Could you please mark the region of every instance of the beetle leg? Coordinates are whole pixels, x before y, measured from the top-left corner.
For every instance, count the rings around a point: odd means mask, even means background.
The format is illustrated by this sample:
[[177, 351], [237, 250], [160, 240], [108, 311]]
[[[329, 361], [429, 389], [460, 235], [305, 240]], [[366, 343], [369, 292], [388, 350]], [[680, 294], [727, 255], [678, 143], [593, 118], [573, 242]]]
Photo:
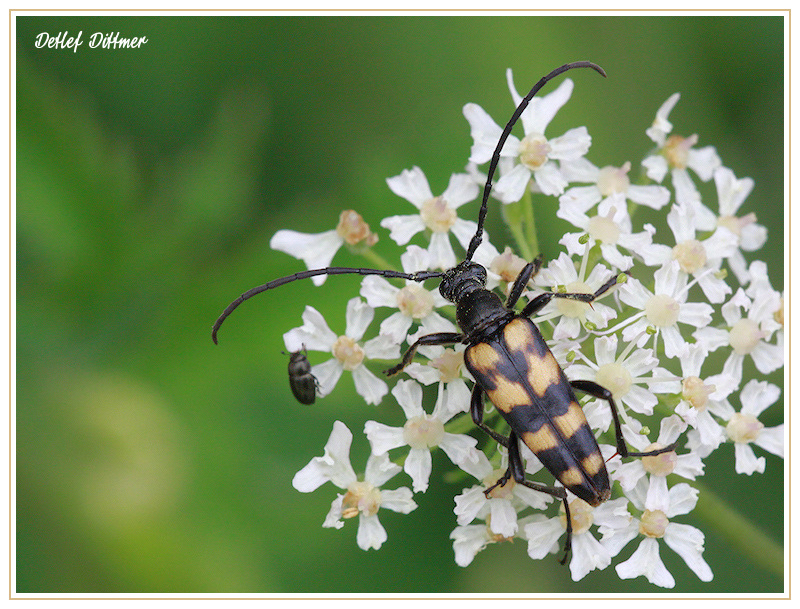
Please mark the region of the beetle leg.
[[483, 389], [476, 383], [473, 388], [470, 406], [470, 413], [474, 424], [480, 428], [502, 446], [509, 447], [509, 439], [495, 431], [483, 422], [483, 414], [484, 410], [483, 405]]
[[569, 555], [571, 550], [572, 532], [573, 532], [571, 514], [567, 498], [566, 496], [562, 499], [565, 510], [566, 518], [566, 538], [564, 546], [564, 556], [559, 560], [560, 564], [565, 564]]
[[657, 455], [663, 453], [673, 451], [677, 446], [677, 441], [664, 448], [654, 450], [645, 452], [633, 452], [629, 451], [623, 436], [619, 417], [616, 405], [613, 399], [611, 391], [592, 381], [580, 380], [570, 381], [570, 385], [577, 390], [608, 402], [610, 407], [615, 426], [617, 450], [621, 457], [640, 457]]
[[447, 332], [426, 335], [419, 338], [405, 353], [400, 363], [384, 372], [387, 376], [394, 376], [403, 370], [406, 366], [410, 364], [419, 346], [430, 345], [447, 345], [459, 343], [465, 338], [463, 334]]
[[566, 519], [566, 537], [564, 547], [564, 555], [559, 562], [564, 565], [571, 550], [572, 532], [573, 532], [571, 514], [565, 488], [561, 487], [549, 486], [532, 481], [526, 481], [524, 467], [519, 447], [519, 442], [515, 434], [512, 432], [509, 438], [509, 466], [507, 471], [504, 476], [507, 480], [508, 475], [513, 475], [516, 482], [534, 490], [545, 493], [562, 500], [565, 509]]
[[505, 473], [490, 487], [485, 490], [484, 494], [488, 497], [492, 490], [505, 484], [513, 477], [516, 483], [521, 484], [536, 491], [545, 493], [562, 500], [565, 509], [566, 519], [566, 538], [564, 546], [564, 555], [559, 562], [564, 565], [571, 551], [572, 531], [573, 533], [571, 514], [566, 491], [564, 487], [549, 486], [533, 481], [527, 480], [519, 446], [517, 435], [512, 431], [507, 439], [508, 457], [509, 464]]
[[617, 283], [617, 276], [615, 275], [595, 292], [587, 294], [585, 293], [574, 293], [546, 292], [537, 296], [526, 305], [521, 313], [522, 316], [529, 317], [537, 313], [554, 298], [562, 298], [581, 301], [581, 302], [590, 303], [597, 299]]
[[532, 277], [537, 275], [542, 265], [543, 258], [541, 254], [524, 267], [517, 277], [510, 291], [506, 304], [506, 308], [513, 309], [517, 302], [523, 290]]

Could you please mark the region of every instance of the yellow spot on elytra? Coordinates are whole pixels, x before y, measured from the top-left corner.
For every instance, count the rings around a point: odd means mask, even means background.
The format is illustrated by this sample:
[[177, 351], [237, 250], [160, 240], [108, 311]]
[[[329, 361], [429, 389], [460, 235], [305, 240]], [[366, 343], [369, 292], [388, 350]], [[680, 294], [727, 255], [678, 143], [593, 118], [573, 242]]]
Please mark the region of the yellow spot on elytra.
[[488, 374], [491, 369], [495, 368], [500, 359], [500, 355], [491, 345], [484, 343], [479, 343], [465, 350], [465, 358], [469, 363], [473, 367]]
[[585, 416], [582, 410], [576, 402], [570, 402], [567, 412], [559, 416], [553, 417], [553, 423], [558, 429], [564, 438], [571, 438], [581, 426], [587, 424]]
[[583, 483], [584, 477], [578, 468], [574, 467], [570, 467], [562, 472], [558, 477], [559, 481], [566, 487], [577, 486]]
[[604, 462], [601, 454], [595, 452], [586, 457], [581, 463], [583, 468], [590, 477], [593, 476], [601, 470], [604, 466]]
[[522, 406], [530, 404], [530, 398], [525, 388], [522, 384], [513, 382], [501, 376], [498, 375], [493, 377], [496, 384], [496, 388], [491, 390], [487, 389], [486, 393], [494, 405], [500, 410], [507, 413], [517, 406]]
[[559, 443], [559, 439], [549, 425], [545, 424], [540, 427], [536, 432], [526, 432], [522, 434], [522, 440], [535, 454], [546, 450], [556, 448]]
[[529, 352], [527, 359], [528, 365], [528, 380], [536, 395], [543, 397], [550, 386], [561, 382], [561, 370], [553, 355], [548, 351], [542, 359]]
[[504, 339], [510, 350], [515, 351], [526, 351], [536, 338], [533, 334], [530, 326], [526, 320], [522, 318], [518, 318], [513, 320], [504, 327], [503, 334]]

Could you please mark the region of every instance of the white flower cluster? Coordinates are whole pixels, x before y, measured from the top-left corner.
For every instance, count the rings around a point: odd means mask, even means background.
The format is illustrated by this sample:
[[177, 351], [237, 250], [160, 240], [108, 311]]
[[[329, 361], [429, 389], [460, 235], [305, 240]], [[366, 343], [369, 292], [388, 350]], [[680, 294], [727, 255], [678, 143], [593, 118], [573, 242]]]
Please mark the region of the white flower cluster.
[[[556, 298], [535, 319], [569, 378], [594, 381], [611, 391], [618, 407], [625, 441], [638, 452], [681, 442], [676, 451], [622, 462], [612, 445], [600, 444], [613, 479], [623, 494], [595, 508], [571, 496], [573, 536], [570, 570], [575, 581], [595, 569], [605, 569], [629, 543], [638, 540], [633, 556], [615, 566], [619, 578], [643, 576], [660, 587], [676, 584], [659, 557], [662, 540], [705, 582], [713, 575], [703, 557], [704, 534], [680, 519], [694, 509], [699, 492], [689, 483], [704, 473], [703, 459], [723, 444], [734, 443], [736, 473], [764, 472], [765, 460], [753, 446], [783, 457], [784, 425], [766, 428], [757, 417], [780, 399], [780, 388], [750, 376], [772, 372], [784, 366], [783, 296], [770, 283], [766, 263], [744, 257], [765, 245], [766, 231], [752, 214], [737, 215], [754, 184], [724, 166], [713, 147], [697, 148], [698, 136], [675, 136], [668, 118], [680, 96], [668, 98], [646, 133], [656, 146], [641, 164], [647, 185], [631, 184], [631, 161], [616, 167], [597, 167], [585, 158], [592, 140], [584, 126], [555, 137], [545, 135], [549, 123], [571, 95], [573, 84], [568, 78], [550, 94], [533, 99], [521, 116], [524, 138], [509, 137], [503, 149], [493, 196], [504, 204], [531, 204], [532, 193], [559, 197], [559, 215], [577, 228], [560, 240], [566, 251], [545, 266], [528, 287], [527, 297], [543, 290], [592, 293], [621, 271], [627, 279], [602, 302], [587, 303]], [[554, 498], [511, 481], [484, 494], [507, 469], [507, 454], [492, 441], [475, 440], [469, 413], [471, 377], [463, 366], [463, 345], [419, 347], [418, 356], [390, 391], [408, 419], [402, 428], [367, 420], [364, 430], [372, 451], [362, 480], [348, 462], [352, 433], [337, 420], [324, 452], [295, 476], [294, 487], [307, 493], [330, 481], [341, 490], [322, 526], [341, 528], [345, 519], [359, 515], [357, 542], [362, 549], [379, 548], [388, 537], [377, 517], [380, 507], [407, 514], [418, 506], [411, 497], [427, 490], [432, 470], [431, 450], [440, 447], [459, 471], [476, 480], [455, 497], [456, 526], [451, 535], [456, 563], [466, 567], [487, 544], [516, 537], [527, 541], [529, 555], [537, 560], [557, 551], [565, 532], [565, 513], [548, 516]], [[374, 360], [381, 369], [398, 361], [402, 347], [429, 333], [457, 332], [451, 303], [412, 280], [399, 287], [379, 276], [366, 276], [358, 295], [347, 303], [345, 336], [336, 336], [318, 310], [307, 305], [301, 326], [284, 334], [286, 349], [327, 351], [333, 358], [312, 368], [322, 396], [330, 393], [345, 370], [352, 372], [357, 392], [370, 404], [380, 404], [391, 388], [367, 366]], [[489, 160], [502, 130], [478, 105], [463, 107], [474, 141], [466, 170], [453, 175], [445, 192], [435, 197], [422, 170], [415, 167], [387, 180], [390, 189], [415, 207], [419, 213], [386, 217], [380, 224], [405, 251], [400, 262], [405, 273], [452, 268], [458, 261], [450, 236], [465, 250], [478, 225], [457, 216], [457, 209], [477, 198], [484, 178], [476, 166]], [[338, 229], [314, 236], [279, 230], [271, 244], [317, 268], [327, 266], [341, 245], [365, 240], [368, 248], [377, 240], [355, 212], [346, 212]], [[500, 254], [486, 238], [473, 259], [488, 269], [488, 289], [506, 290], [526, 262], [509, 249]], [[591, 398], [582, 404], [589, 423], [598, 435], [607, 433], [613, 420], [606, 401]], [[657, 235], [652, 224], [635, 225], [634, 212], [638, 205], [665, 212], [670, 234]], [[403, 470], [411, 479], [411, 488], [383, 489], [388, 481]], [[716, 184], [716, 201], [703, 201], [694, 180]], [[535, 476], [542, 466], [529, 450], [522, 445], [528, 475]], [[392, 311], [370, 335], [376, 308]], [[515, 104], [520, 101], [509, 70], [508, 83]], [[436, 393], [435, 405], [429, 415], [423, 402]], [[422, 232], [425, 247], [407, 244]], [[502, 432], [502, 419], [489, 419]], [[358, 237], [347, 237], [347, 223]]]

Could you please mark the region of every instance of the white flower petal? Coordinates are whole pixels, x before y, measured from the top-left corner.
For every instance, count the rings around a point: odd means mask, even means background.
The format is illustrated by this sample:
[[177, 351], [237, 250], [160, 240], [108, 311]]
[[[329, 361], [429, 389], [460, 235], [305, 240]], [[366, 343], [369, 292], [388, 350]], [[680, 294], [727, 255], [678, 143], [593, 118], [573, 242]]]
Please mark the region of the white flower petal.
[[666, 135], [670, 133], [673, 127], [667, 118], [674, 108], [680, 97], [680, 93], [673, 93], [662, 105], [656, 113], [656, 117], [651, 127], [646, 130], [647, 136], [656, 143], [659, 147], [663, 147], [666, 140]]
[[282, 335], [287, 349], [293, 352], [304, 349], [329, 352], [338, 337], [328, 326], [322, 314], [312, 307], [307, 305], [302, 316], [304, 324], [299, 328], [295, 328]]
[[628, 560], [615, 566], [620, 579], [630, 579], [643, 575], [652, 583], [661, 587], [670, 588], [674, 587], [675, 581], [668, 571], [660, 558], [657, 540], [651, 538], [647, 538], [642, 541], [637, 549]]
[[456, 209], [468, 202], [473, 201], [477, 196], [480, 189], [469, 174], [452, 174], [447, 187], [442, 195], [448, 203], [450, 208]]
[[400, 346], [398, 341], [391, 336], [383, 335], [379, 335], [367, 341], [363, 344], [363, 348], [365, 355], [368, 359], [376, 359], [381, 360], [386, 359], [391, 360], [400, 358]]
[[387, 454], [385, 453], [379, 455], [371, 454], [367, 461], [364, 480], [375, 487], [379, 487], [403, 470], [400, 466], [392, 462]]
[[645, 474], [645, 472], [640, 460], [635, 460], [624, 463], [615, 471], [614, 478], [619, 482], [621, 486], [626, 492], [634, 488], [639, 481]]
[[745, 414], [749, 414], [757, 418], [766, 408], [775, 403], [780, 396], [781, 390], [776, 385], [763, 381], [758, 381], [754, 379], [748, 382], [744, 387], [740, 395], [740, 400], [742, 404], [741, 412]]
[[562, 194], [568, 185], [568, 183], [554, 162], [547, 162], [533, 173], [534, 180], [542, 193], [547, 195], [558, 196]]
[[474, 437], [461, 434], [454, 434], [446, 432], [439, 446], [445, 453], [452, 462], [460, 467], [464, 463], [476, 465], [480, 462], [479, 454], [484, 454], [476, 449], [477, 441]]
[[516, 511], [509, 500], [496, 498], [488, 500], [491, 512], [491, 522], [490, 527], [493, 532], [506, 537], [512, 537], [516, 532], [518, 528], [517, 517]]
[[527, 524], [524, 528], [525, 537], [528, 539], [528, 555], [534, 559], [539, 559], [543, 558], [549, 554], [558, 550], [558, 540], [565, 532], [558, 519], [553, 518], [542, 521], [534, 522]]
[[350, 338], [354, 340], [360, 340], [364, 335], [367, 329], [374, 317], [374, 309], [358, 297], [356, 297], [348, 301], [346, 311], [346, 329], [345, 334]]
[[493, 195], [504, 203], [511, 203], [519, 201], [523, 196], [530, 180], [531, 174], [530, 170], [523, 165], [517, 164], [511, 171], [504, 174], [495, 184], [493, 190]]
[[468, 525], [466, 526], [459, 526], [454, 529], [450, 536], [453, 541], [453, 547], [455, 555], [455, 561], [459, 566], [464, 567], [468, 566], [474, 559], [477, 553], [486, 547], [488, 541], [486, 525]]
[[357, 545], [363, 550], [373, 549], [378, 550], [388, 537], [387, 534], [376, 515], [365, 516], [362, 512], [359, 516], [359, 523], [357, 535]]
[[724, 301], [727, 294], [730, 294], [732, 290], [725, 280], [713, 274], [706, 274], [698, 278], [698, 283], [707, 299], [712, 303], [720, 303]]
[[550, 139], [548, 142], [551, 146], [551, 150], [548, 154], [548, 158], [556, 160], [569, 160], [579, 158], [585, 155], [588, 151], [591, 145], [591, 138], [586, 127], [582, 126], [581, 127], [570, 129], [562, 136]]
[[636, 203], [658, 210], [668, 203], [670, 199], [670, 191], [665, 187], [653, 185], [648, 186], [632, 185], [628, 187], [627, 198]]
[[337, 359], [333, 358], [320, 364], [312, 366], [312, 374], [317, 379], [319, 395], [327, 395], [331, 393], [335, 387], [344, 370], [342, 364]]
[[374, 308], [381, 307], [397, 307], [397, 296], [399, 289], [382, 277], [374, 275], [370, 275], [363, 278], [361, 285], [360, 294], [366, 301], [369, 306]]
[[406, 514], [416, 509], [417, 505], [413, 500], [411, 490], [406, 487], [402, 487], [397, 489], [381, 491], [381, 507], [399, 513]]
[[476, 479], [481, 480], [490, 474], [493, 470], [492, 466], [485, 454], [482, 451], [475, 449], [473, 453], [478, 460], [474, 462], [468, 459], [466, 459], [456, 464], [463, 471], [467, 473]]
[[573, 552], [569, 567], [573, 581], [579, 581], [594, 569], [604, 569], [610, 565], [611, 561], [611, 556], [607, 549], [600, 544], [590, 533], [586, 533], [574, 536], [572, 542]]
[[404, 412], [406, 419], [410, 419], [414, 417], [420, 417], [425, 414], [422, 405], [423, 394], [421, 386], [416, 381], [403, 379], [398, 382], [392, 390], [392, 394], [400, 405]]
[[385, 218], [380, 223], [381, 227], [390, 230], [390, 238], [399, 245], [406, 245], [412, 237], [418, 233], [425, 230], [425, 224], [420, 215], [397, 215]]
[[680, 204], [691, 206], [700, 202], [700, 195], [690, 177], [686, 169], [680, 169], [674, 168], [672, 171], [672, 181], [675, 192], [675, 201]]
[[380, 403], [389, 390], [387, 384], [375, 375], [364, 366], [361, 365], [353, 370], [353, 379], [357, 393], [363, 397], [366, 403], [374, 405]]
[[586, 229], [589, 219], [587, 215], [588, 210], [601, 201], [602, 197], [597, 187], [593, 185], [587, 186], [572, 187], [559, 197], [559, 208], [556, 215], [577, 227]]
[[751, 351], [750, 355], [757, 369], [763, 374], [768, 374], [776, 370], [784, 365], [784, 348], [780, 341], [779, 336], [779, 344], [770, 344], [762, 341]]
[[352, 440], [352, 433], [341, 421], [335, 421], [330, 435], [325, 447], [323, 456], [312, 459], [309, 464], [294, 476], [292, 485], [301, 492], [311, 492], [329, 480], [340, 488], [345, 488], [357, 479], [349, 460], [349, 453]]
[[[336, 230], [327, 231], [319, 234], [307, 234], [289, 230], [279, 230], [270, 241], [270, 247], [275, 250], [283, 252], [303, 261], [309, 269], [316, 269], [328, 267], [335, 254], [344, 243], [343, 237], [339, 236]], [[323, 285], [328, 275], [320, 275], [311, 278], [315, 285]]]
[[665, 513], [669, 510], [669, 492], [667, 486], [666, 478], [650, 474], [649, 479], [650, 482], [645, 500], [645, 508], [652, 511], [659, 510]]
[[702, 181], [707, 182], [712, 178], [715, 170], [721, 166], [721, 160], [713, 146], [709, 146], [702, 148], [690, 148], [687, 155], [687, 164], [698, 176]]
[[483, 487], [478, 485], [465, 490], [459, 495], [455, 496], [455, 506], [454, 513], [457, 517], [457, 523], [460, 525], [466, 525], [471, 523], [477, 516], [479, 512], [487, 503], [487, 499], [483, 493]]
[[[579, 157], [574, 159], [564, 160], [560, 163], [562, 171], [569, 182], [579, 182], [591, 184], [596, 184], [599, 176], [599, 168], [593, 164], [584, 157]], [[590, 187], [596, 190], [596, 186]]]
[[450, 241], [448, 233], [433, 232], [431, 236], [430, 243], [428, 250], [430, 257], [432, 268], [449, 269], [454, 267], [457, 263], [456, 257]]
[[701, 581], [707, 582], [713, 580], [713, 574], [709, 566], [702, 557], [704, 546], [704, 536], [702, 532], [694, 527], [678, 523], [671, 523], [667, 527], [664, 534], [664, 542], [684, 560], [689, 568], [693, 570]]
[[433, 413], [439, 420], [448, 421], [454, 416], [469, 409], [471, 395], [471, 391], [463, 380], [456, 379], [446, 384], [442, 383]]
[[687, 514], [692, 511], [697, 504], [697, 498], [699, 491], [684, 482], [682, 482], [669, 489], [669, 508], [662, 510], [668, 518]]
[[522, 485], [516, 485], [514, 489], [514, 496], [523, 501], [527, 505], [536, 509], [543, 509], [547, 506], [551, 499], [550, 495]]
[[[675, 466], [674, 473], [677, 475], [687, 479], [694, 480], [699, 476], [703, 475], [705, 466], [701, 455], [696, 451], [692, 451], [688, 453], [679, 454]], [[713, 438], [711, 446], [714, 450], [724, 438], [720, 432], [718, 437]]]
[[415, 165], [412, 169], [403, 170], [400, 175], [388, 178], [386, 180], [389, 187], [395, 194], [407, 200], [419, 209], [425, 202], [433, 197], [428, 181], [422, 170]]
[[646, 175], [651, 179], [657, 182], [661, 183], [666, 175], [668, 170], [668, 165], [666, 159], [660, 155], [653, 155], [646, 158], [642, 161], [642, 165], [646, 170]]
[[666, 326], [660, 328], [660, 333], [664, 341], [665, 353], [668, 358], [679, 357], [681, 358], [688, 345], [676, 326]]
[[324, 528], [332, 528], [341, 529], [344, 525], [342, 518], [342, 507], [344, 495], [340, 494], [337, 494], [337, 498], [332, 501], [331, 508], [326, 516], [322, 526]]
[[[526, 134], [533, 133], [544, 134], [547, 127], [561, 107], [569, 100], [575, 86], [571, 79], [565, 78], [561, 84], [552, 92], [542, 96], [533, 98], [521, 117]], [[520, 96], [517, 101], [510, 69], [507, 73], [508, 84], [517, 105], [522, 100]]]
[[424, 492], [427, 490], [432, 469], [432, 460], [430, 450], [411, 448], [403, 466], [403, 470], [412, 478], [414, 492]]
[[396, 312], [387, 318], [380, 324], [379, 335], [384, 335], [390, 337], [392, 341], [399, 344], [406, 339], [408, 332], [412, 325], [412, 319], [406, 315], [400, 312]]
[[714, 171], [713, 176], [717, 189], [719, 201], [719, 212], [721, 216], [735, 216], [746, 198], [749, 196], [754, 186], [754, 181], [750, 178], [736, 179], [734, 172], [730, 169], [726, 167], [720, 166]]
[[424, 365], [417, 363], [412, 363], [404, 369], [404, 372], [412, 378], [425, 385], [429, 385], [439, 381], [441, 376], [438, 370], [429, 366]]
[[711, 322], [712, 316], [714, 310], [712, 306], [706, 303], [681, 303], [678, 319], [681, 323], [685, 323], [693, 326], [697, 328], [703, 328]]
[[403, 435], [403, 428], [397, 427], [393, 427], [374, 421], [367, 421], [365, 424], [364, 432], [371, 446], [372, 453], [378, 455], [386, 453], [388, 451], [406, 444]]
[[[450, 232], [454, 235], [461, 246], [466, 250], [469, 244], [477, 229], [477, 223], [472, 221], [457, 218], [450, 228]], [[488, 243], [488, 235], [484, 230], [483, 239], [484, 240], [479, 249]], [[475, 261], [480, 263], [476, 252]]]
[[762, 429], [758, 437], [754, 441], [754, 443], [765, 450], [782, 458], [784, 457], [784, 449], [785, 437], [784, 424], [779, 425], [771, 428], [766, 428]]
[[751, 475], [754, 473], [762, 473], [765, 471], [766, 461], [764, 457], [757, 457], [749, 444], [739, 443], [734, 443], [735, 461], [735, 469], [737, 473], [742, 474]]
[[410, 245], [401, 255], [401, 264], [404, 272], [409, 273], [414, 273], [419, 271], [428, 270], [430, 267], [429, 256], [426, 250], [416, 245]]
[[[481, 164], [489, 161], [503, 131], [481, 107], [473, 103], [467, 103], [463, 109], [463, 114], [470, 124], [471, 134], [474, 142], [471, 148], [469, 160], [474, 163]], [[505, 145], [501, 154], [509, 155]], [[515, 137], [510, 135], [509, 140]], [[517, 146], [519, 141], [517, 138]]]
[[632, 540], [638, 536], [639, 522], [628, 515], [629, 525], [612, 527], [606, 526], [600, 526], [599, 531], [603, 536], [601, 543], [608, 551], [612, 557], [616, 556]]

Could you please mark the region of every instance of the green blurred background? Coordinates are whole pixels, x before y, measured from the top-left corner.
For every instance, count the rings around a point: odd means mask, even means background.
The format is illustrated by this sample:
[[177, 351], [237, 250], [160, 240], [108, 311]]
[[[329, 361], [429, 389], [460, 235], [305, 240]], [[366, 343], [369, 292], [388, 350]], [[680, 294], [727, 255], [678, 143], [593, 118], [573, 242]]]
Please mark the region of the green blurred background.
[[[390, 538], [378, 552], [357, 549], [355, 521], [339, 531], [320, 528], [335, 493], [331, 484], [304, 496], [291, 487], [292, 475], [321, 452], [336, 418], [354, 430], [353, 464], [362, 468], [368, 448], [362, 433], [364, 420], [396, 421], [398, 408], [390, 395], [377, 407], [363, 404], [346, 373], [333, 394], [309, 408], [295, 403], [288, 388], [282, 333], [300, 324], [304, 304], [323, 304], [334, 332], [344, 332], [344, 304], [358, 289], [357, 277], [334, 277], [321, 289], [302, 281], [283, 288], [280, 297], [259, 296], [228, 321], [215, 348], [210, 339], [211, 324], [227, 303], [247, 288], [301, 269], [303, 264], [268, 247], [269, 238], [282, 227], [312, 233], [335, 227], [340, 209], [356, 208], [380, 235], [378, 251], [394, 261], [399, 251], [378, 223], [386, 215], [411, 213], [411, 206], [388, 190], [385, 179], [418, 164], [437, 193], [443, 190], [451, 173], [463, 171], [472, 141], [460, 108], [475, 101], [503, 124], [513, 109], [504, 79], [509, 66], [521, 91], [562, 62], [589, 58], [607, 69], [607, 81], [588, 71], [572, 73], [576, 92], [548, 130], [552, 136], [585, 124], [594, 140], [588, 157], [599, 166], [632, 161], [635, 171], [651, 143], [644, 134], [660, 105], [676, 90], [683, 96], [671, 116], [676, 132], [716, 146], [724, 164], [757, 183], [742, 212], [754, 211], [770, 231], [768, 259], [773, 286], [783, 286], [784, 23], [782, 17], [477, 17], [70, 17], [29, 16], [16, 18], [17, 102], [17, 592], [478, 593], [660, 592], [643, 578], [620, 582], [611, 568], [574, 584], [556, 560], [530, 561], [522, 543], [492, 545], [463, 570], [452, 561], [453, 496], [462, 489], [435, 476], [447, 461], [435, 456], [431, 488], [411, 515], [380, 512]], [[726, 445], [708, 460], [705, 482], [779, 544], [783, 536], [783, 461], [767, 454], [767, 473], [746, 478], [733, 474], [733, 449]], [[780, 592], [784, 578], [755, 564], [694, 516], [685, 519], [706, 532], [705, 556], [716, 576], [705, 585], [663, 544], [661, 553], [681, 592]], [[33, 39], [44, 31], [148, 37], [139, 50], [36, 49]], [[555, 219], [555, 202], [544, 202], [538, 216], [553, 224], [543, 237], [543, 253], [552, 258], [566, 225]], [[769, 426], [783, 421], [779, 403], [761, 419]], [[335, 264], [363, 266], [362, 260], [342, 250]], [[498, 246], [503, 234], [492, 211], [489, 224]], [[401, 474], [389, 486], [409, 484]], [[631, 555], [632, 543], [614, 563]]]

